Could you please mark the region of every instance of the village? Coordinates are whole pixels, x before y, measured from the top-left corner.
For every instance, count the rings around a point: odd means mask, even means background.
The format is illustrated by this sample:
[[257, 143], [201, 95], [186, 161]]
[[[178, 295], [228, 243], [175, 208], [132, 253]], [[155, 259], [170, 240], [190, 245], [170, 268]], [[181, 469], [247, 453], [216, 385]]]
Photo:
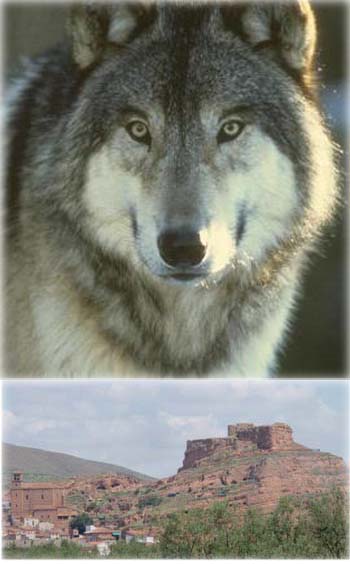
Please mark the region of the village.
[[2, 543], [3, 547], [15, 546], [19, 549], [51, 543], [59, 547], [64, 539], [79, 545], [82, 549], [91, 552], [96, 549], [101, 556], [109, 556], [111, 546], [117, 542], [129, 543], [133, 541], [147, 545], [152, 545], [157, 542], [151, 530], [133, 530], [126, 527], [118, 529], [111, 524], [103, 526], [98, 522], [87, 524], [83, 531], [71, 526], [75, 519], [80, 514], [76, 508], [67, 504], [66, 498], [74, 483], [73, 481], [67, 483], [57, 482], [23, 482], [23, 472], [17, 471], [13, 473], [10, 490], [4, 494], [2, 506]]
[[158, 548], [167, 520], [176, 513], [185, 514], [192, 510], [208, 510], [216, 503], [224, 503], [228, 509], [243, 515], [250, 509], [256, 509], [266, 516], [274, 511], [283, 496], [305, 499], [321, 495], [335, 487], [346, 492], [348, 480], [348, 472], [344, 461], [335, 455], [306, 447], [294, 441], [292, 428], [283, 423], [261, 426], [248, 423], [238, 423], [227, 427], [227, 436], [187, 441], [183, 462], [175, 475], [159, 479], [132, 474], [78, 475], [59, 481], [25, 481], [23, 470], [12, 471], [3, 498], [3, 547], [23, 549], [50, 544], [60, 547], [64, 541], [77, 545], [84, 552], [97, 552], [102, 556], [109, 556], [112, 551], [119, 550], [124, 546]]

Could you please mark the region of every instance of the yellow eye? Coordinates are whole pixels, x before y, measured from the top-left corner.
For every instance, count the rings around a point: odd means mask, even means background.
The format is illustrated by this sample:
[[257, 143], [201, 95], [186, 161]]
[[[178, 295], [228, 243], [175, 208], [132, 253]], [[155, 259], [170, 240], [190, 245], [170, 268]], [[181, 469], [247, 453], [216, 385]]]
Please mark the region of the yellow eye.
[[218, 143], [228, 142], [236, 138], [242, 131], [244, 127], [244, 123], [240, 120], [231, 120], [224, 123], [219, 132], [217, 137]]
[[147, 125], [143, 122], [135, 120], [129, 123], [126, 127], [126, 129], [132, 139], [140, 143], [150, 145], [151, 141], [151, 137]]

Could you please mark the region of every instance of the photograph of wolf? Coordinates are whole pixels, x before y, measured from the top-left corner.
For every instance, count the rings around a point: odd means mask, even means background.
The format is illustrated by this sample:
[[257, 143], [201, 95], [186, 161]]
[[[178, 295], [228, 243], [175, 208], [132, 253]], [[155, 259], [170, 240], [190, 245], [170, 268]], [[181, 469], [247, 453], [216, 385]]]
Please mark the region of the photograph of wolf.
[[[265, 377], [279, 374], [279, 353], [293, 322], [293, 310], [303, 292], [303, 275], [311, 254], [320, 249], [320, 236], [334, 220], [338, 200], [337, 155], [318, 103], [316, 69], [318, 22], [308, 1], [280, 3], [195, 2], [84, 3], [61, 7], [67, 14], [65, 38], [59, 45], [28, 62], [18, 78], [11, 82], [8, 94], [7, 155], [6, 268], [4, 372], [8, 377], [163, 376]], [[302, 364], [294, 372], [303, 374]]]

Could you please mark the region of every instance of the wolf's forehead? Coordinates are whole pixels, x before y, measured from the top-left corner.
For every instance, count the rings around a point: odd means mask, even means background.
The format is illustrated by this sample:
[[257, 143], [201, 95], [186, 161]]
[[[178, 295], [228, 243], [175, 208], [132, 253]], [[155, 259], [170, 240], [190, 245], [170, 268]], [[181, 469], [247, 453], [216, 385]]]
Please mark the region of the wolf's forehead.
[[[220, 31], [207, 14], [194, 11], [190, 19], [185, 18], [188, 12], [184, 11], [165, 10], [156, 28], [145, 33], [137, 40], [118, 54], [111, 56], [98, 74], [97, 88], [104, 88], [101, 97], [108, 106], [108, 111], [122, 109], [128, 105], [142, 109], [147, 113], [160, 113], [175, 123], [198, 119], [203, 109], [210, 109], [218, 114], [227, 108], [241, 105], [252, 106], [263, 114], [261, 118], [269, 122], [279, 122], [281, 112], [290, 116], [287, 120], [292, 120], [296, 111], [295, 96], [296, 90], [286, 74], [275, 64], [266, 65], [266, 61], [257, 53], [237, 34]], [[284, 95], [288, 89], [288, 96]]]
[[[244, 89], [244, 84], [249, 76], [255, 75], [255, 80], [259, 81], [254, 68], [256, 62], [254, 56], [248, 57], [249, 49], [239, 36], [232, 32], [224, 32], [221, 11], [212, 4], [199, 3], [195, 6], [190, 4], [180, 6], [176, 4], [164, 4], [159, 11], [158, 21], [153, 37], [159, 39], [159, 53], [163, 53], [168, 84], [173, 91], [178, 90], [179, 94], [185, 91], [187, 95], [191, 91], [199, 95], [219, 94], [226, 91], [229, 84], [240, 77], [240, 87]], [[162, 65], [157, 68], [163, 70]]]
[[139, 92], [143, 98], [157, 99], [170, 102], [188, 98], [190, 94], [196, 102], [213, 95], [218, 96], [228, 93], [233, 82], [239, 76], [240, 90], [244, 89], [244, 85], [247, 75], [255, 73], [253, 68], [243, 62], [242, 56], [247, 50], [241, 39], [233, 34], [226, 35], [219, 27], [214, 25], [216, 11], [205, 6], [198, 7], [162, 5], [155, 26], [142, 35], [115, 58], [113, 65], [116, 71], [113, 82], [119, 86], [121, 80], [131, 94]]
[[197, 5], [183, 4], [164, 3], [158, 7], [158, 12], [157, 19], [155, 24], [157, 32], [168, 38], [181, 38], [188, 43], [196, 41], [196, 37], [203, 36], [203, 34], [208, 37], [209, 34], [214, 34], [219, 26], [216, 25], [221, 18], [218, 10], [209, 5], [197, 2]]
[[[121, 65], [115, 62], [116, 70], [115, 75], [112, 79], [114, 86], [113, 90], [118, 92], [121, 97], [124, 91], [135, 103], [139, 100], [152, 106], [155, 102], [166, 111], [175, 111], [176, 107], [198, 109], [203, 105], [207, 106], [211, 102], [219, 104], [229, 99], [242, 103], [242, 98], [252, 95], [253, 91], [262, 92], [259, 88], [259, 81], [260, 75], [256, 72], [254, 60], [247, 62], [239, 42], [231, 44], [230, 48], [216, 41], [202, 40], [187, 42], [182, 39], [177, 41], [175, 36], [165, 41], [161, 39], [148, 45], [141, 45], [139, 50], [133, 49], [131, 53], [127, 54]], [[121, 82], [124, 87], [120, 89]]]

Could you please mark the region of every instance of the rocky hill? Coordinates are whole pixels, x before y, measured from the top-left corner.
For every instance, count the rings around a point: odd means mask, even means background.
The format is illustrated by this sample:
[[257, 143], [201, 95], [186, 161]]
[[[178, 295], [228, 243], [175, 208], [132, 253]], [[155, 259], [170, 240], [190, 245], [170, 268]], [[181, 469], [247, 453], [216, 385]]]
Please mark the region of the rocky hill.
[[255, 426], [251, 424], [229, 425], [227, 437], [188, 441], [182, 466], [176, 475], [151, 483], [124, 483], [116, 476], [107, 476], [97, 479], [77, 478], [71, 487], [70, 501], [82, 510], [87, 510], [94, 519], [98, 519], [107, 525], [145, 530], [150, 527], [154, 530], [161, 528], [165, 518], [175, 511], [198, 507], [207, 507], [217, 501], [225, 501], [231, 506], [237, 506], [243, 511], [250, 507], [260, 508], [264, 512], [272, 512], [281, 497], [289, 495], [306, 498], [326, 492], [335, 486], [346, 489], [348, 481], [348, 471], [343, 460], [335, 455], [311, 449], [294, 442], [291, 429], [288, 425], [278, 423], [268, 426]]
[[25, 481], [46, 481], [64, 479], [76, 476], [94, 476], [107, 473], [116, 474], [127, 476], [141, 480], [153, 480], [155, 479], [129, 469], [122, 466], [83, 459], [78, 457], [61, 453], [3, 443], [2, 453], [3, 467], [3, 478], [6, 486], [11, 478], [11, 473], [15, 470], [23, 470]]
[[[289, 495], [306, 497], [323, 493], [335, 486], [346, 488], [348, 480], [348, 472], [344, 462], [340, 457], [308, 448], [295, 442], [292, 436], [292, 428], [282, 423], [276, 423], [270, 426], [255, 426], [251, 424], [228, 425], [228, 437], [220, 439], [210, 439], [195, 441], [188, 441], [183, 464], [178, 473], [176, 480], [178, 484], [190, 481], [214, 488], [220, 485], [219, 497], [227, 498], [230, 505], [235, 504], [247, 507], [258, 506], [264, 511], [273, 510], [281, 496]], [[208, 491], [202, 497], [208, 499]]]

